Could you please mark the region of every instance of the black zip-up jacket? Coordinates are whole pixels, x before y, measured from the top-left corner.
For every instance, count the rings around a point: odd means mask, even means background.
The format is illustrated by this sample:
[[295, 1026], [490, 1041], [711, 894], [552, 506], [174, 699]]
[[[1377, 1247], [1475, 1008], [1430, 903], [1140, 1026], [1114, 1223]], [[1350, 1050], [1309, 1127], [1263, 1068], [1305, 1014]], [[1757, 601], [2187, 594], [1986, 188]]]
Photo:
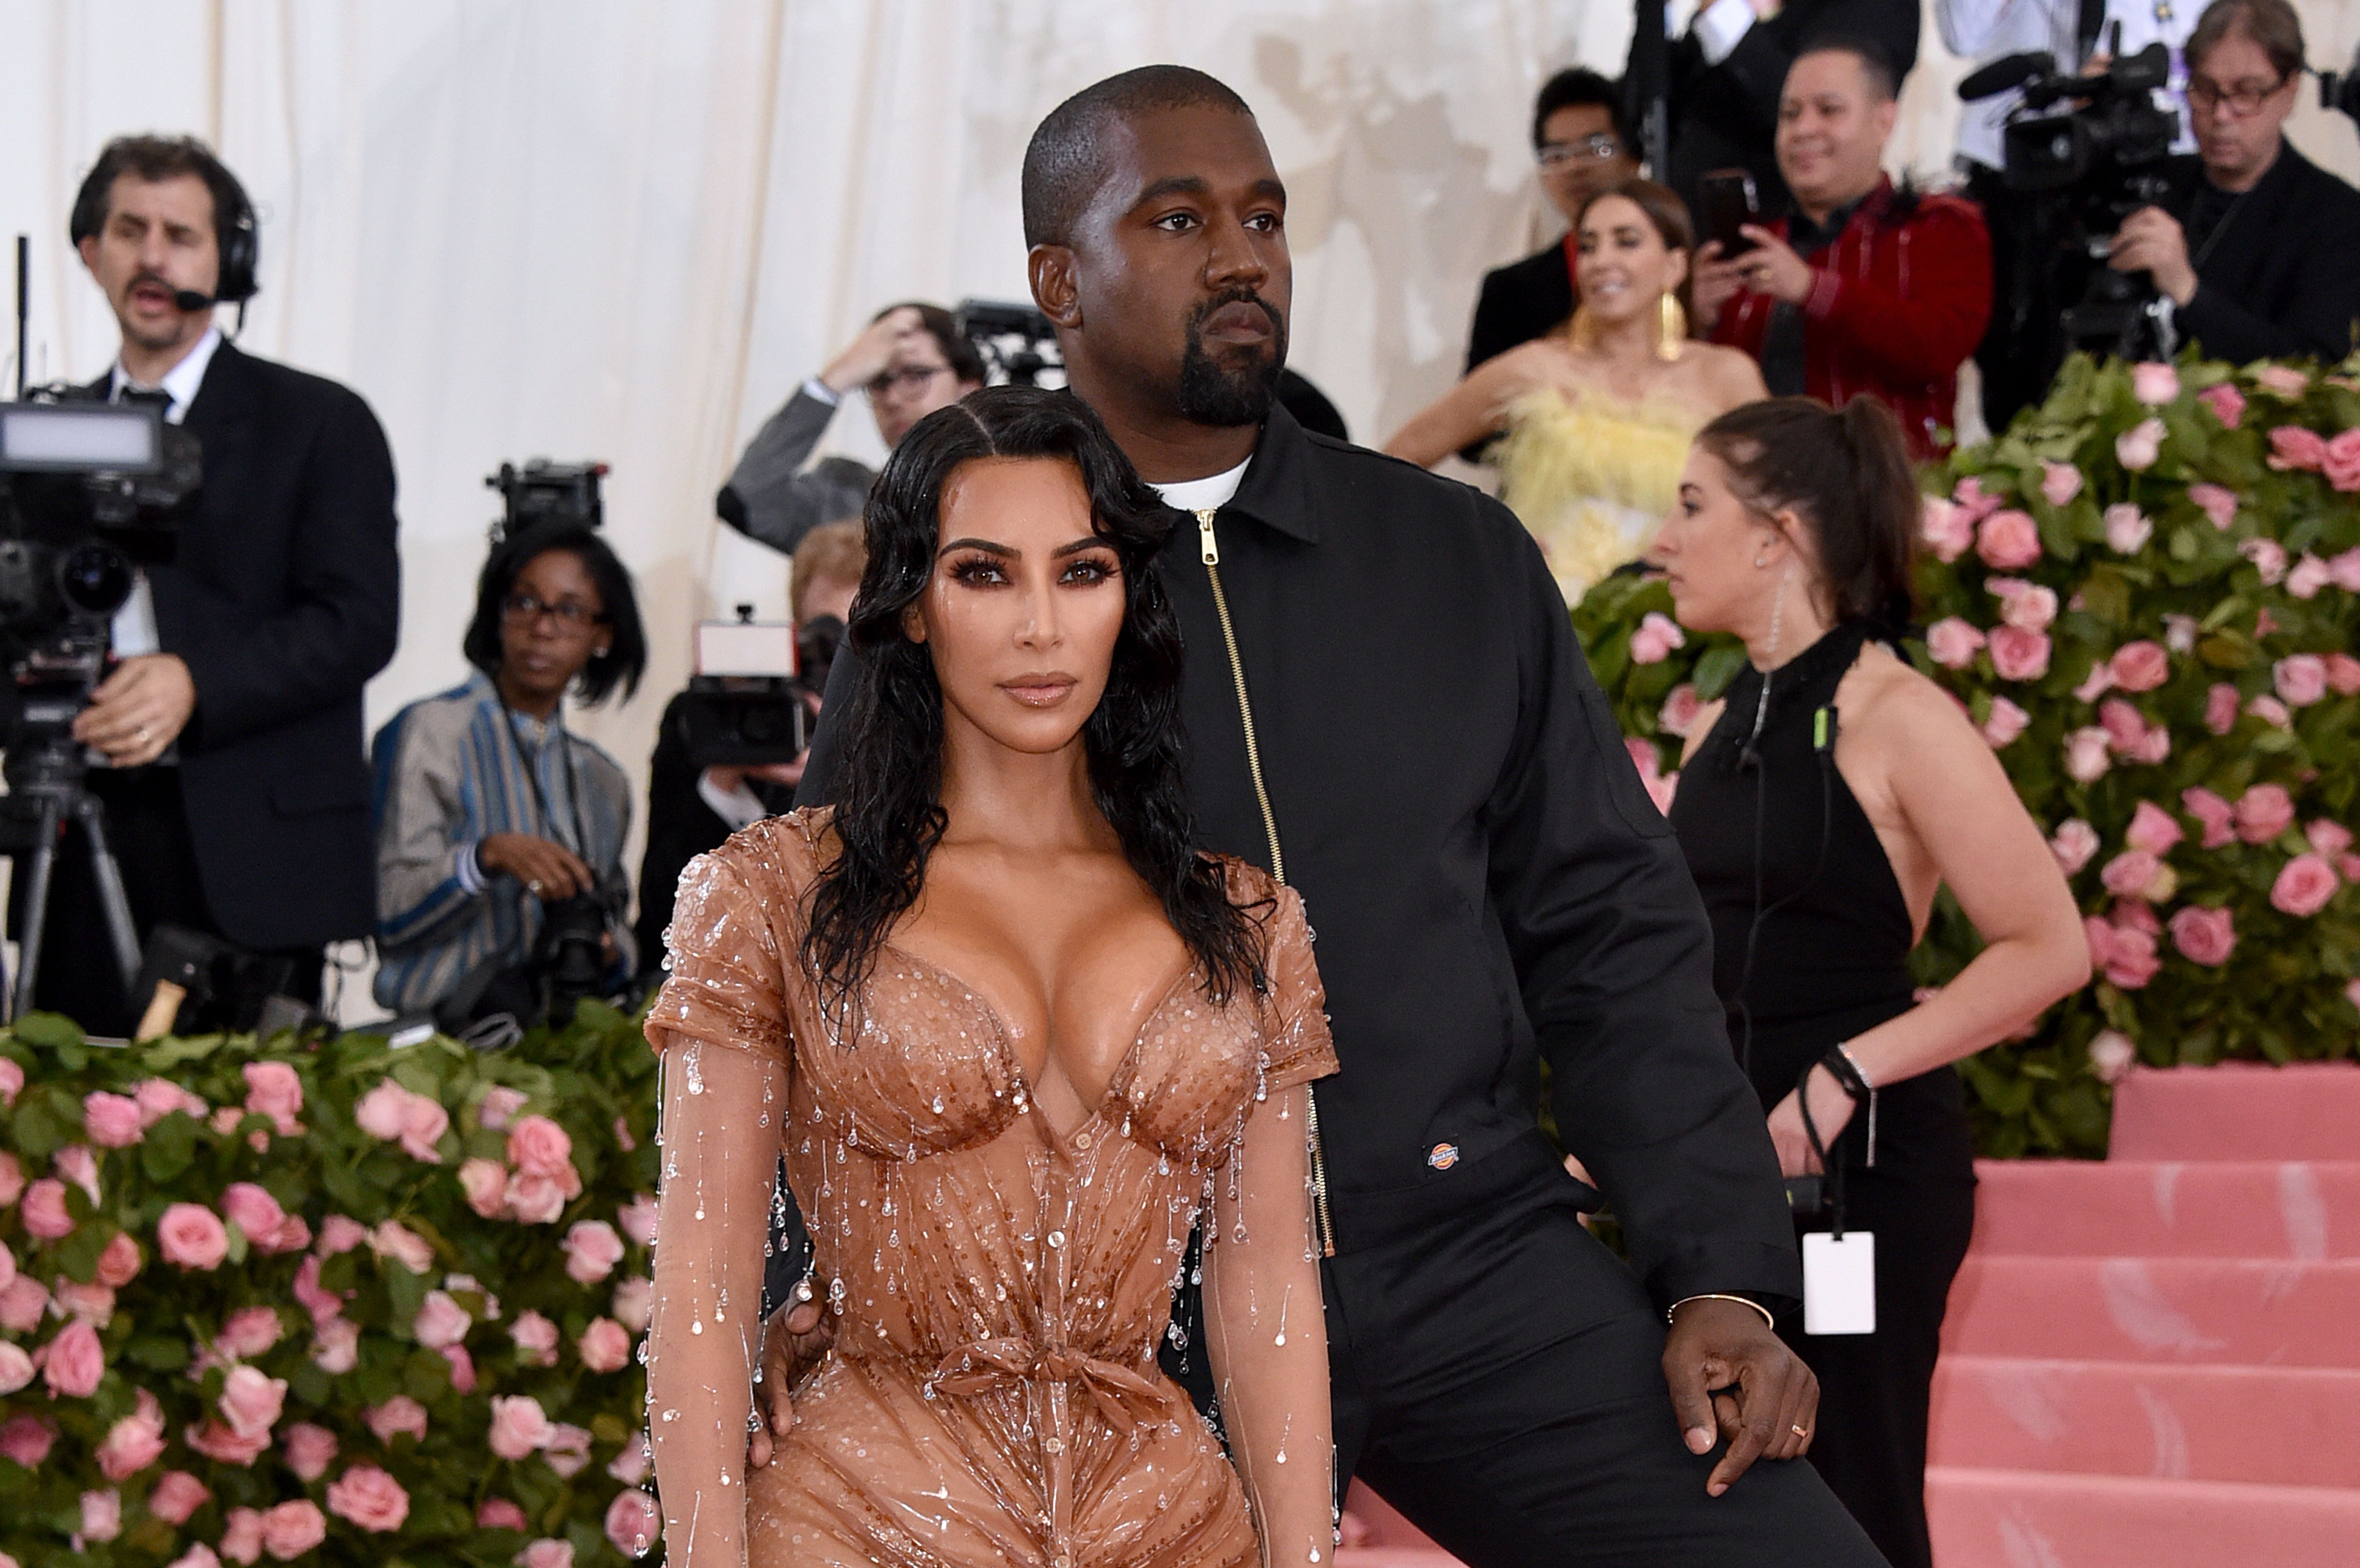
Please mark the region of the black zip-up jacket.
[[[1220, 574], [1241, 653], [1286, 876], [1306, 901], [1342, 1071], [1317, 1086], [1330, 1210], [1341, 1249], [1389, 1234], [1390, 1201], [1418, 1191], [1426, 1212], [1451, 1173], [1535, 1132], [1540, 1056], [1549, 1061], [1557, 1127], [1612, 1201], [1643, 1279], [1662, 1303], [1700, 1292], [1747, 1292], [1777, 1302], [1800, 1297], [1799, 1267], [1774, 1151], [1751, 1088], [1734, 1062], [1711, 982], [1710, 931], [1670, 829], [1644, 790], [1538, 549], [1507, 509], [1468, 487], [1367, 450], [1308, 433], [1274, 408], [1238, 494], [1216, 519]], [[1195, 519], [1180, 514], [1162, 561], [1187, 640], [1184, 701], [1199, 833], [1208, 848], [1269, 865], [1233, 683]], [[829, 800], [836, 746], [823, 721], [799, 801]]]

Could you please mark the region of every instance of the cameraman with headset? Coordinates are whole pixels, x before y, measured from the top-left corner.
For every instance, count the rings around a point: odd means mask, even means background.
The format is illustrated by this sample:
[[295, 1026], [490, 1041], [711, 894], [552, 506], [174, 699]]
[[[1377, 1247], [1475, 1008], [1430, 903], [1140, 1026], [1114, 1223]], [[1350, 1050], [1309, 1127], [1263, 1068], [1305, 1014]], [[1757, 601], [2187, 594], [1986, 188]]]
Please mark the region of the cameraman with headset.
[[[399, 583], [392, 462], [382, 430], [363, 399], [340, 385], [242, 353], [213, 324], [216, 303], [242, 303], [257, 290], [256, 212], [237, 180], [200, 140], [140, 135], [109, 141], [78, 191], [69, 234], [120, 323], [120, 356], [107, 376], [77, 390], [88, 398], [154, 400], [202, 442], [203, 487], [168, 564], [148, 568], [113, 624], [111, 670], [73, 726], [73, 737], [106, 761], [86, 781], [103, 806], [139, 940], [166, 924], [224, 940], [276, 970], [268, 987], [307, 1002], [320, 998], [324, 945], [370, 933], [374, 901], [362, 712], [362, 688], [395, 651]], [[34, 1004], [68, 1014], [95, 1034], [129, 1034], [140, 1008], [115, 968], [89, 858], [70, 844], [52, 884]]]

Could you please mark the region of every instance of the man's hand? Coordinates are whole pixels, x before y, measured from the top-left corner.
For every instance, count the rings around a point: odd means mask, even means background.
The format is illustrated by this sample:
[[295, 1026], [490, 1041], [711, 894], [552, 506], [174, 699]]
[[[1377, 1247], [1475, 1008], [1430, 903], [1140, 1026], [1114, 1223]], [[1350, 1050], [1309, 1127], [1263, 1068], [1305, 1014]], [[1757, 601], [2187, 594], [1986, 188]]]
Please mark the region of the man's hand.
[[1684, 1302], [1676, 1310], [1662, 1363], [1686, 1445], [1699, 1456], [1710, 1452], [1718, 1437], [1728, 1440], [1728, 1449], [1707, 1480], [1708, 1496], [1720, 1497], [1758, 1458], [1792, 1459], [1807, 1452], [1815, 1424], [1819, 1392], [1815, 1376], [1776, 1336], [1755, 1310], [1739, 1301], [1707, 1298]]
[[[1812, 1153], [1797, 1092], [1789, 1092], [1770, 1113], [1767, 1123], [1784, 1175], [1791, 1178], [1822, 1171], [1821, 1162]], [[1831, 1149], [1855, 1112], [1855, 1102], [1825, 1067], [1815, 1067], [1806, 1082], [1810, 1096], [1809, 1108], [1822, 1145]]]
[[1815, 269], [1769, 228], [1755, 224], [1742, 225], [1741, 233], [1756, 243], [1757, 248], [1739, 260], [1748, 288], [1784, 302], [1799, 306], [1808, 297], [1815, 280]]
[[116, 767], [135, 767], [155, 761], [178, 736], [192, 714], [196, 693], [188, 666], [176, 655], [160, 653], [126, 658], [94, 689], [90, 704], [76, 718], [71, 729], [75, 739], [104, 753]]
[[592, 889], [597, 878], [580, 857], [559, 844], [527, 833], [499, 833], [487, 836], [477, 846], [476, 856], [485, 872], [509, 875], [524, 885], [527, 891], [546, 901], [558, 899]]
[[1724, 260], [1719, 240], [1708, 240], [1697, 253], [1690, 299], [1700, 330], [1709, 332], [1729, 299], [1746, 288], [1746, 274], [1751, 256]]
[[798, 1281], [788, 1303], [773, 1315], [766, 1326], [761, 1368], [760, 1421], [749, 1435], [748, 1465], [756, 1470], [766, 1466], [776, 1453], [776, 1440], [784, 1438], [796, 1421], [792, 1391], [794, 1381], [832, 1347], [835, 1334], [833, 1320], [825, 1314], [809, 1276]]
[[2114, 239], [2108, 264], [2116, 272], [2149, 271], [2158, 292], [2184, 309], [2198, 290], [2198, 278], [2189, 256], [2185, 234], [2180, 223], [2160, 209], [2149, 205], [2129, 215]]
[[894, 309], [866, 327], [832, 363], [822, 371], [819, 380], [841, 396], [865, 386], [890, 366], [901, 347], [926, 330], [915, 308], [905, 306]]

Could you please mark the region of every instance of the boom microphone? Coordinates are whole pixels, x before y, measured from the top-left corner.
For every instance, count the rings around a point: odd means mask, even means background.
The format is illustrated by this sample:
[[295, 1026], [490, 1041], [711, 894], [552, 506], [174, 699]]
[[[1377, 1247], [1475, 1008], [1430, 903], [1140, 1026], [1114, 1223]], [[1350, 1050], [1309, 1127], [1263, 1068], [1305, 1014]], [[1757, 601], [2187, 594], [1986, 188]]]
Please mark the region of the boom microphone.
[[211, 308], [219, 302], [214, 297], [189, 289], [176, 290], [173, 298], [176, 309], [183, 312], [192, 312]]
[[1980, 101], [2018, 87], [2036, 78], [2054, 71], [2054, 57], [2047, 51], [2023, 51], [2001, 57], [1969, 74], [1958, 86], [1958, 97], [1966, 102]]

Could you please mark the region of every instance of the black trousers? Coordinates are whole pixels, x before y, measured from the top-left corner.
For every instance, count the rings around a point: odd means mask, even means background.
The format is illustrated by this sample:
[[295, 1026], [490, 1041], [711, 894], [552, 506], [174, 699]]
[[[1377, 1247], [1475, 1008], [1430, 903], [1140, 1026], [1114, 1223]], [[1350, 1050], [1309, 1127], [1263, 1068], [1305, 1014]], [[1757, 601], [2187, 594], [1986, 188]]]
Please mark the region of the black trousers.
[[1846, 1225], [1873, 1233], [1877, 1331], [1873, 1334], [1817, 1336], [1803, 1334], [1799, 1313], [1782, 1326], [1782, 1335], [1819, 1377], [1821, 1399], [1809, 1460], [1896, 1568], [1930, 1568], [1932, 1560], [1924, 1497], [1930, 1391], [1949, 1290], [1967, 1252], [1974, 1221], [1972, 1178], [1913, 1182], [1856, 1167], [1846, 1173]]
[[[1629, 1269], [1580, 1225], [1575, 1183], [1537, 1133], [1399, 1203], [1363, 1195], [1338, 1214], [1339, 1254], [1324, 1264], [1338, 1479], [1354, 1474], [1471, 1568], [1579, 1563], [1749, 1568], [1870, 1568], [1883, 1560], [1815, 1470], [1797, 1462], [1759, 1462], [1718, 1499], [1704, 1491], [1719, 1453], [1699, 1458], [1684, 1447], [1661, 1367], [1666, 1320]], [[1436, 1192], [1448, 1191], [1448, 1209], [1432, 1207]]]

